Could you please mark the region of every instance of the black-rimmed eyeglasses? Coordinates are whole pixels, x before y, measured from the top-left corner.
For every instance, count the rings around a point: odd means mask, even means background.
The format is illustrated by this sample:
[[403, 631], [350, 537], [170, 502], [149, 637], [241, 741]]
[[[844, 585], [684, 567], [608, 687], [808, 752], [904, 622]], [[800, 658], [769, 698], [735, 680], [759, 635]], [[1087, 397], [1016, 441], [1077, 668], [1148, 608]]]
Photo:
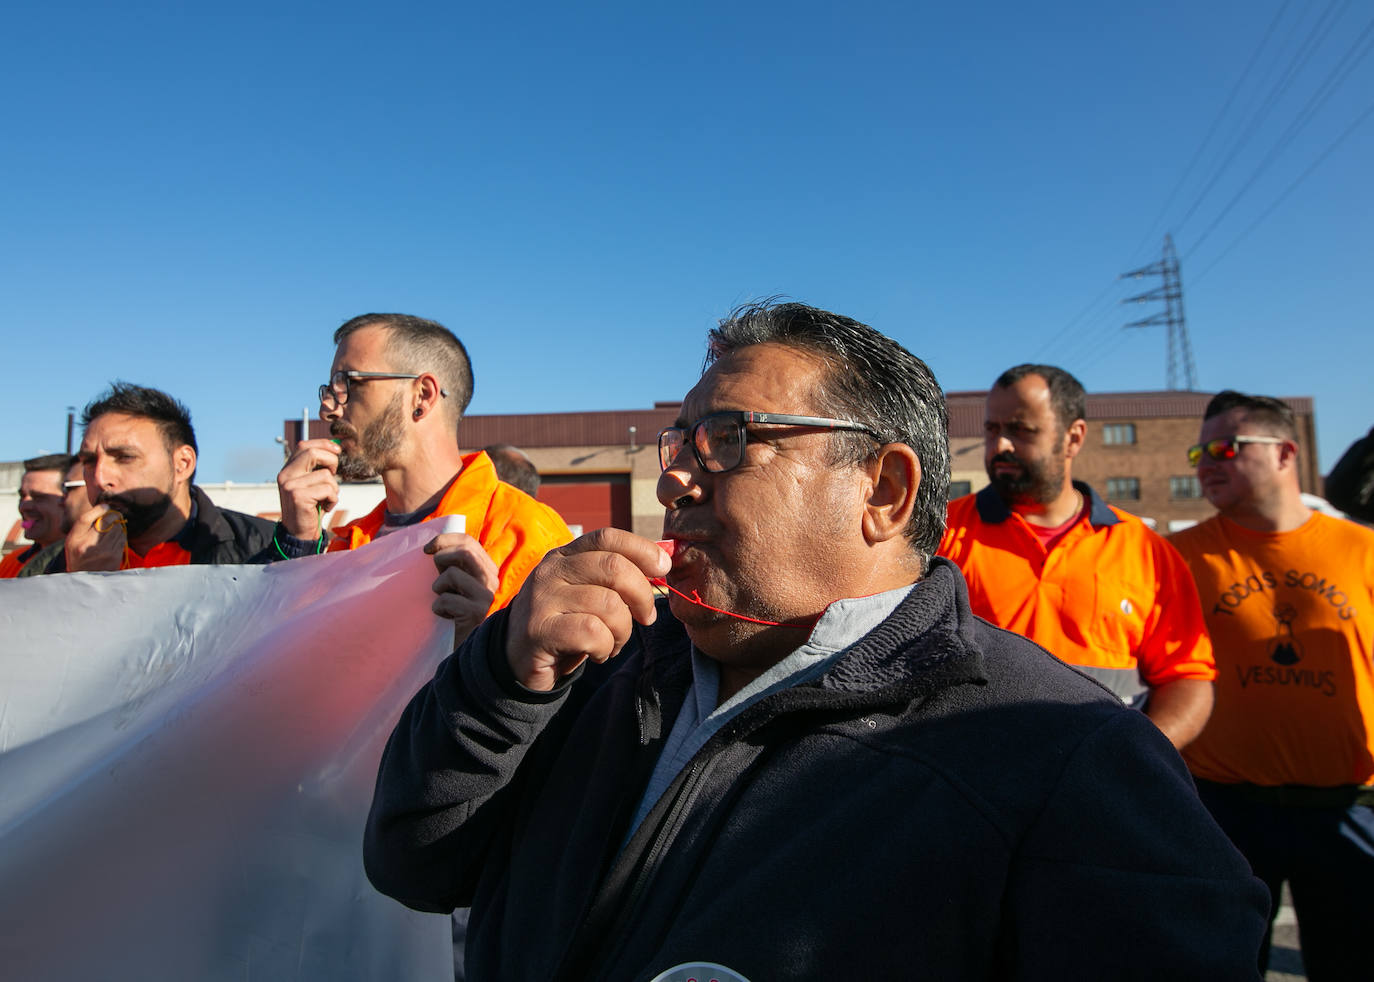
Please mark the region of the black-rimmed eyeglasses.
[[1264, 444], [1284, 444], [1286, 440], [1275, 437], [1251, 436], [1238, 435], [1233, 437], [1216, 439], [1189, 447], [1187, 453], [1189, 466], [1196, 467], [1200, 462], [1204, 453], [1213, 460], [1222, 461], [1234, 459], [1237, 455], [1239, 446], [1247, 443]]
[[[413, 373], [392, 373], [340, 370], [332, 375], [329, 382], [319, 387], [319, 401], [325, 405], [333, 404], [339, 406], [346, 404], [349, 398], [352, 386], [355, 382], [376, 380], [417, 379], [421, 375]], [[441, 388], [440, 395], [444, 397], [448, 395], [447, 391]]]
[[667, 427], [659, 433], [658, 444], [661, 469], [666, 470], [682, 451], [690, 436], [690, 444], [696, 460], [705, 471], [716, 473], [732, 470], [742, 463], [748, 436], [745, 424], [768, 424], [811, 427], [865, 433], [881, 444], [884, 440], [866, 427], [851, 421], [831, 418], [746, 411], [722, 411], [705, 416], [686, 427]]

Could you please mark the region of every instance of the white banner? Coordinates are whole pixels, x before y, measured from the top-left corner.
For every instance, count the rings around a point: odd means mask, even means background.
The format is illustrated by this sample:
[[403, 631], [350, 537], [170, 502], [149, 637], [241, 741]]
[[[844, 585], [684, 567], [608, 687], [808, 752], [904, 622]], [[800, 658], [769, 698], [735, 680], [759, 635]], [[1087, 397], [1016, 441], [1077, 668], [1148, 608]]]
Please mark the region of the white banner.
[[420, 547], [440, 529], [431, 523], [391, 534], [364, 549], [262, 566], [193, 566], [102, 574], [70, 574], [0, 581], [0, 976], [7, 980], [393, 980], [453, 978], [449, 918], [415, 913], [373, 891], [362, 870], [361, 839], [382, 747], [402, 709], [452, 647], [452, 626], [431, 613], [433, 566]]

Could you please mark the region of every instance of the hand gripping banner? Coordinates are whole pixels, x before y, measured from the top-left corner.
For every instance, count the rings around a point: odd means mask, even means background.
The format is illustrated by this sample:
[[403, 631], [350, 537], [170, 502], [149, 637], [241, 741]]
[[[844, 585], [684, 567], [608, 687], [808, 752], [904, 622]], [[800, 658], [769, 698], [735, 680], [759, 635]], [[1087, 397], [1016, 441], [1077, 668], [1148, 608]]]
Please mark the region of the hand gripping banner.
[[452, 626], [431, 613], [433, 564], [420, 547], [441, 529], [430, 523], [391, 534], [364, 548], [266, 566], [193, 566], [99, 574], [55, 575], [0, 581], [0, 975], [9, 980], [306, 980], [439, 979], [452, 974], [449, 918], [412, 912], [373, 891], [362, 870], [361, 839], [382, 747], [405, 704], [452, 648]]

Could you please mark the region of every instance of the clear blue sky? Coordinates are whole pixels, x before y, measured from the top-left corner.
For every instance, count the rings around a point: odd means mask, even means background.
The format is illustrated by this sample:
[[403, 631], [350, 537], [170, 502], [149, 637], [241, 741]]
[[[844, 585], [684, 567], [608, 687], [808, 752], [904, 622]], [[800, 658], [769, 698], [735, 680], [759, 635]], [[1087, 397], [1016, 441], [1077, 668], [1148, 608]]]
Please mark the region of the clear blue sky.
[[1002, 368], [1027, 359], [1062, 363], [1096, 392], [1164, 387], [1165, 334], [1119, 327], [1152, 311], [1116, 303], [1154, 284], [1114, 279], [1158, 258], [1163, 232], [1172, 230], [1182, 256], [1186, 309], [1201, 387], [1315, 396], [1323, 469], [1373, 423], [1370, 271], [1373, 267], [1374, 11], [1366, 4], [1327, 0], [959, 5], [908, 3], [477, 5], [446, 3], [170, 3], [22, 5], [5, 13], [4, 153], [0, 155], [0, 274], [6, 316], [1, 460], [63, 447], [66, 405], [80, 407], [115, 377], [164, 388], [190, 404], [201, 445], [201, 481], [273, 479], [281, 421], [311, 407], [331, 360], [331, 329], [359, 312], [394, 309], [439, 319], [466, 340], [477, 370], [473, 413], [626, 409], [682, 397], [699, 372], [705, 330], [737, 302], [778, 293], [864, 319], [926, 358], [947, 390], [985, 388]]

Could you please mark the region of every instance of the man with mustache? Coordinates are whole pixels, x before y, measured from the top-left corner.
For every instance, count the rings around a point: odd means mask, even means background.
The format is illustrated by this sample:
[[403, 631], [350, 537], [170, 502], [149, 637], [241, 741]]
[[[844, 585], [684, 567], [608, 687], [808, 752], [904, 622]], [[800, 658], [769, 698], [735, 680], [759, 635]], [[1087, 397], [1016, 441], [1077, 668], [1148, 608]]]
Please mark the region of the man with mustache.
[[193, 481], [199, 454], [188, 408], [160, 390], [116, 381], [107, 392], [86, 406], [81, 417], [84, 431], [78, 458], [82, 464], [88, 507], [67, 533], [64, 552], [48, 567], [48, 572], [102, 571], [190, 564], [241, 564], [271, 544], [272, 522], [216, 506]]
[[31, 540], [32, 545], [22, 550], [16, 550], [0, 560], [0, 579], [16, 577], [48, 547], [62, 539], [62, 489], [63, 475], [73, 458], [67, 454], [50, 454], [23, 461], [24, 472], [19, 489], [19, 510], [25, 537]]
[[1001, 374], [986, 398], [985, 464], [991, 484], [976, 493], [951, 502], [940, 554], [954, 561], [965, 575], [973, 612], [1002, 627], [1024, 635], [1140, 708], [1179, 749], [1198, 736], [1210, 715], [1215, 665], [1195, 585], [1179, 553], [1134, 516], [1107, 505], [1088, 484], [1072, 480], [1072, 463], [1084, 446], [1087, 432], [1085, 390], [1075, 377], [1055, 366], [1022, 364]]
[[[275, 560], [363, 546], [390, 531], [441, 516], [464, 515], [467, 532], [439, 535], [426, 546], [441, 573], [435, 583], [434, 612], [452, 619], [462, 637], [490, 612], [505, 605], [547, 550], [570, 541], [572, 534], [554, 510], [499, 480], [491, 461], [483, 451], [464, 455], [459, 448], [458, 427], [473, 392], [473, 376], [466, 350], [458, 338], [440, 324], [411, 315], [371, 313], [352, 318], [335, 331], [336, 350], [328, 383], [320, 387], [320, 418], [329, 421], [332, 438], [302, 440], [278, 476], [283, 517], [265, 559]], [[338, 501], [338, 479], [364, 480], [380, 476], [386, 498], [373, 512], [330, 533], [323, 517]]]
[[[659, 440], [659, 495], [672, 554], [622, 529], [600, 529], [548, 554], [507, 609], [488, 617], [411, 701], [385, 749], [363, 846], [366, 869], [376, 887], [414, 908], [440, 912], [471, 903], [467, 976], [506, 980], [860, 979], [1251, 978], [1265, 910], [1263, 889], [1198, 801], [1179, 757], [1149, 722], [1030, 643], [972, 617], [958, 569], [933, 555], [944, 521], [950, 459], [943, 394], [927, 366], [896, 342], [849, 318], [791, 302], [739, 309], [710, 334], [707, 369]], [[672, 595], [655, 600], [650, 578], [663, 579]]]

